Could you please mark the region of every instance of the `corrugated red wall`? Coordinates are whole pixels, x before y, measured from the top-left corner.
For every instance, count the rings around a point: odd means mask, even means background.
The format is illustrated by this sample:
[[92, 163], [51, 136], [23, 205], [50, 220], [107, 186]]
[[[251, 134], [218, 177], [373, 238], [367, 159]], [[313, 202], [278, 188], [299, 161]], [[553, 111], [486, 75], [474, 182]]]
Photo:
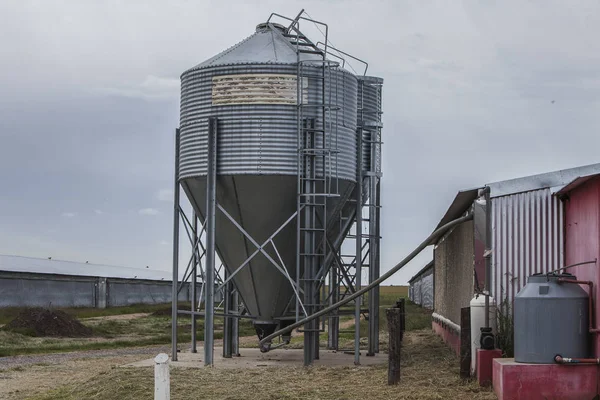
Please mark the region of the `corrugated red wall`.
[[[564, 200], [565, 212], [565, 265], [588, 261], [596, 259], [600, 261], [600, 178], [596, 178], [586, 182], [569, 192]], [[593, 295], [595, 310], [595, 324], [599, 327], [600, 317], [600, 309], [598, 302], [600, 291], [600, 264], [589, 264], [570, 268], [568, 272], [575, 274], [579, 280], [593, 281], [594, 286]], [[600, 341], [597, 334], [594, 343], [594, 357], [600, 357]]]

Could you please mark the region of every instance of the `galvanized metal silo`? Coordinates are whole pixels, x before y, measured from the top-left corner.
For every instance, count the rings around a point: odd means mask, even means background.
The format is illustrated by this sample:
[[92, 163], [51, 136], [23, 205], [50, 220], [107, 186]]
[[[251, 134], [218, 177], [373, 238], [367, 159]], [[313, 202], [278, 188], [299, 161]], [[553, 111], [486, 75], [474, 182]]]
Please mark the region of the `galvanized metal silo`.
[[[179, 266], [179, 222], [183, 221], [193, 252], [184, 275], [217, 285], [203, 285], [204, 312], [193, 300], [190, 311], [180, 309], [173, 301], [173, 361], [177, 358], [177, 314], [192, 314], [192, 351], [195, 351], [195, 316], [203, 316], [205, 321], [205, 365], [212, 364], [214, 315], [224, 315], [224, 357], [234, 354], [237, 318], [251, 318], [260, 340], [278, 328], [284, 344], [290, 341], [289, 325], [360, 289], [362, 269], [368, 269], [370, 282], [379, 276], [379, 216], [381, 79], [357, 76], [344, 69], [347, 54], [329, 46], [327, 24], [311, 19], [302, 10], [294, 19], [273, 13], [250, 37], [183, 73], [181, 77], [181, 111], [176, 143], [173, 273], [175, 277]], [[304, 324], [304, 364], [309, 365], [319, 355], [319, 334], [324, 328], [316, 318]], [[369, 353], [377, 352], [378, 309], [373, 290], [369, 302]], [[338, 349], [339, 311], [322, 316], [328, 319], [328, 349]], [[325, 42], [314, 42], [300, 31], [300, 22], [318, 25]], [[179, 188], [184, 190], [194, 209], [192, 218], [187, 218], [179, 205]], [[355, 300], [355, 349], [360, 345], [361, 298]], [[225, 303], [217, 308], [213, 301], [215, 287], [224, 291]], [[356, 254], [342, 254], [342, 244], [355, 240]], [[369, 207], [369, 235], [363, 232], [363, 207]], [[261, 340], [261, 351], [273, 349], [270, 340]], [[226, 271], [220, 274], [215, 264], [217, 253]], [[284, 20], [285, 26], [270, 22], [274, 18]], [[355, 363], [361, 352], [355, 351]]]
[[[263, 253], [256, 254], [233, 278], [245, 305], [257, 324], [268, 330], [290, 311], [289, 304], [294, 292], [290, 280], [296, 280], [296, 220], [284, 225], [297, 209], [298, 183], [298, 95], [307, 106], [303, 111], [305, 118], [314, 118], [314, 131], [327, 129], [331, 132], [328, 145], [333, 149], [325, 164], [321, 161], [316, 164], [318, 176], [330, 175], [331, 188], [317, 187], [318, 193], [334, 189], [336, 196], [327, 197], [328, 220], [347, 201], [356, 181], [356, 164], [357, 78], [346, 70], [331, 67], [325, 82], [326, 103], [336, 110], [336, 118], [331, 117], [324, 123], [310, 104], [320, 104], [319, 97], [323, 93], [320, 57], [310, 53], [300, 53], [303, 64], [302, 76], [298, 75], [298, 54], [282, 26], [271, 24], [260, 24], [253, 35], [234, 46], [183, 73], [181, 77], [181, 102], [179, 163], [181, 184], [199, 216], [206, 216], [207, 175], [209, 134], [209, 118], [217, 118], [217, 201], [225, 210], [216, 216], [216, 246], [224, 264], [231, 274], [251, 256], [255, 248], [248, 236], [260, 244], [266, 243]], [[278, 271], [268, 256], [284, 265], [286, 271]], [[330, 223], [328, 229], [332, 237], [339, 224]], [[270, 242], [272, 234], [280, 229], [279, 233]], [[316, 143], [315, 148], [322, 148], [324, 143]], [[223, 213], [228, 213], [239, 226]]]

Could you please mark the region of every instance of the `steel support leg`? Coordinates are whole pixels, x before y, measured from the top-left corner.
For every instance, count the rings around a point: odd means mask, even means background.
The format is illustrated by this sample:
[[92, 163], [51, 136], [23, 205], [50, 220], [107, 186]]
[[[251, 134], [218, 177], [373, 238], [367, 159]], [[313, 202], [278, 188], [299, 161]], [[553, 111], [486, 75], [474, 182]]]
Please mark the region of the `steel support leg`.
[[[233, 332], [232, 328], [233, 317], [224, 317], [223, 338], [223, 358], [231, 358], [233, 351]], [[224, 294], [224, 304], [225, 314], [228, 314], [232, 312], [232, 308], [233, 286], [231, 282], [227, 282], [225, 287]], [[224, 278], [227, 279], [228, 273], [225, 267], [224, 274]]]
[[180, 193], [179, 186], [179, 153], [180, 133], [179, 129], [176, 129], [175, 152], [174, 197], [174, 209], [173, 232], [173, 259], [172, 292], [172, 357], [172, 361], [177, 361], [177, 328], [178, 284], [179, 230], [179, 197]]
[[[376, 220], [375, 237], [376, 251], [374, 256], [375, 258], [375, 270], [374, 275], [377, 280], [380, 276], [380, 262], [381, 248], [380, 231], [381, 223], [380, 214], [381, 208], [380, 185], [381, 181], [378, 176], [376, 188], [376, 203], [375, 222]], [[380, 286], [376, 286], [375, 291], [374, 300], [376, 313], [374, 317], [376, 327], [380, 326]], [[376, 331], [375, 342], [375, 352], [379, 353], [379, 327]]]
[[[377, 260], [377, 255], [379, 251], [377, 244], [377, 204], [376, 206], [377, 178], [374, 167], [375, 161], [375, 153], [373, 150], [371, 156], [372, 161], [371, 174], [369, 178], [369, 284], [379, 277], [376, 266]], [[378, 303], [379, 293], [378, 287], [371, 290], [368, 295], [369, 311], [369, 321], [368, 350], [367, 355], [372, 356], [378, 351], [379, 331], [379, 308]]]
[[[338, 350], [339, 344], [339, 316], [337, 316], [337, 311], [336, 309], [328, 319], [328, 349], [333, 350]], [[334, 304], [339, 300], [338, 296], [339, 292], [338, 271], [338, 265], [334, 262], [331, 266], [329, 274], [329, 304], [330, 306]]]
[[[355, 261], [356, 273], [356, 279], [355, 288], [357, 292], [361, 289], [362, 259], [362, 173], [362, 141], [362, 129], [358, 129], [357, 152], [357, 183], [356, 212], [356, 257]], [[361, 295], [355, 299], [355, 326], [354, 361], [355, 365], [360, 365], [360, 327]]]
[[205, 366], [213, 366], [214, 344], [214, 300], [215, 278], [215, 263], [216, 247], [215, 243], [216, 221], [216, 183], [217, 161], [217, 118], [209, 118], [208, 147], [207, 193], [206, 222], [206, 278], [203, 283], [205, 286], [205, 315], [204, 338], [204, 362]]
[[197, 353], [197, 339], [196, 335], [197, 323], [197, 317], [194, 311], [196, 311], [196, 305], [197, 295], [196, 291], [197, 281], [197, 269], [199, 260], [198, 260], [196, 248], [196, 242], [199, 240], [198, 235], [198, 219], [195, 210], [192, 214], [193, 223], [192, 230], [192, 235], [194, 239], [194, 243], [192, 243], [193, 261], [190, 283], [191, 287], [191, 312], [192, 310], [191, 319], [191, 353]]
[[[314, 344], [313, 343], [314, 349], [314, 360], [318, 360], [320, 357], [320, 322], [321, 318], [317, 318], [313, 321], [315, 326], [313, 327], [314, 331], [312, 332]], [[320, 291], [315, 288], [315, 298], [314, 302], [315, 306], [313, 309], [313, 313], [319, 311], [320, 297]], [[316, 275], [317, 266], [315, 266], [315, 273]], [[316, 285], [314, 282], [313, 284], [315, 287]]]
[[[240, 356], [239, 349], [239, 318], [234, 318], [232, 325], [232, 335], [233, 339], [232, 344], [232, 352], [234, 356]], [[240, 312], [239, 305], [239, 295], [237, 289], [235, 289], [232, 294], [232, 300], [233, 306], [232, 308], [236, 314]]]

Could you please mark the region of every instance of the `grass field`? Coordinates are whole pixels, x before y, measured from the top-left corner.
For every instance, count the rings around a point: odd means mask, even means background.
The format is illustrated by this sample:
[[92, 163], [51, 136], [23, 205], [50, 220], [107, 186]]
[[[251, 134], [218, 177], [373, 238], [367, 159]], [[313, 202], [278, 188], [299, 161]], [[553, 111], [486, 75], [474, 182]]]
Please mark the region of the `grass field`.
[[[131, 314], [144, 313], [152, 313], [158, 311], [162, 311], [169, 307], [170, 310], [170, 305], [162, 304], [149, 305], [141, 304], [136, 305], [117, 307], [111, 307], [103, 309], [82, 307], [78, 308], [59, 308], [62, 310], [78, 318], [94, 318], [99, 317]], [[16, 317], [24, 308], [18, 307], [9, 307], [7, 308], [0, 308], [0, 325], [6, 324]], [[190, 309], [190, 303], [179, 303], [179, 308]]]
[[[457, 358], [431, 330], [430, 312], [407, 301], [407, 330], [402, 352], [402, 380], [399, 386], [387, 386], [387, 366], [357, 368], [353, 366], [332, 368], [320, 367], [302, 368], [261, 368], [233, 370], [221, 369], [171, 369], [171, 399], [211, 398], [220, 399], [246, 399], [250, 396], [268, 399], [362, 399], [369, 398], [420, 399], [496, 399], [495, 395], [487, 389], [480, 389], [476, 383], [459, 379]], [[60, 366], [41, 364], [0, 372], [0, 379], [21, 378], [26, 389], [16, 394], [16, 398], [26, 398], [34, 400], [111, 399], [133, 399], [152, 398], [153, 386], [153, 368], [115, 368], [115, 362], [124, 364], [125, 358], [108, 360], [81, 359]], [[95, 319], [82, 319], [85, 324], [94, 327], [100, 346], [123, 346], [139, 345], [145, 340], [166, 343], [170, 341], [170, 317], [147, 315], [131, 319], [98, 319], [93, 310], [79, 310], [75, 314]], [[14, 352], [45, 351], [91, 346], [74, 339], [29, 338], [21, 338], [24, 342], [19, 342], [12, 333], [0, 331], [0, 349], [10, 343]], [[387, 349], [384, 310], [406, 294], [406, 287], [383, 287], [381, 291], [381, 350]], [[99, 310], [104, 316], [157, 311], [160, 306], [152, 306], [143, 310], [136, 307], [125, 312], [117, 309]], [[181, 318], [181, 341], [189, 340], [189, 318]], [[251, 325], [246, 321], [242, 328], [241, 335], [255, 335]], [[364, 321], [361, 325], [361, 332], [368, 325]], [[201, 339], [202, 323], [198, 320]], [[40, 378], [44, 383], [36, 389]]]
[[[497, 398], [489, 389], [482, 389], [474, 381], [464, 381], [459, 378], [457, 357], [429, 330], [408, 332], [403, 349], [401, 384], [397, 386], [387, 386], [387, 370], [385, 366], [357, 368], [353, 366], [332, 368], [323, 367], [279, 369], [275, 368], [230, 370], [222, 369], [171, 369], [171, 398], [175, 400], [203, 398], [210, 399], [246, 399], [251, 396], [263, 399], [415, 399], [474, 399], [489, 400]], [[152, 398], [153, 372], [151, 368], [111, 368], [83, 382], [63, 386], [29, 398], [33, 400], [115, 399], [128, 400]]]
[[[61, 352], [83, 350], [93, 350], [166, 344], [171, 343], [171, 319], [167, 312], [171, 305], [161, 305], [145, 306], [141, 305], [133, 307], [118, 307], [101, 310], [89, 309], [66, 309], [66, 311], [78, 317], [83, 324], [92, 328], [94, 333], [92, 337], [80, 338], [35, 337], [0, 329], [0, 356]], [[178, 342], [186, 343], [191, 341], [191, 318], [181, 314], [178, 319]], [[240, 320], [240, 336], [247, 336], [256, 334], [249, 320]], [[222, 318], [215, 318], [215, 324], [216, 330], [215, 335], [216, 340], [222, 338], [222, 330], [223, 322]], [[204, 324], [202, 319], [198, 319], [196, 332], [198, 341], [203, 341], [204, 331]], [[8, 316], [19, 312], [15, 308], [4, 312], [3, 317], [9, 321]], [[135, 313], [137, 318], [109, 319], [105, 317], [118, 316], [127, 316]], [[161, 315], [148, 314], [159, 310]]]
[[[169, 313], [170, 305], [141, 305], [103, 309], [85, 308], [68, 308], [63, 310], [77, 317], [83, 324], [92, 327], [95, 335], [89, 338], [67, 338], [33, 337], [0, 329], [0, 356], [60, 352], [82, 350], [111, 349], [115, 348], [167, 344], [171, 342], [171, 322]], [[388, 328], [384, 310], [391, 306], [401, 297], [406, 297], [408, 288], [404, 286], [382, 286], [380, 292], [380, 329], [384, 331]], [[430, 327], [430, 312], [407, 301], [407, 331]], [[178, 321], [179, 328], [178, 343], [188, 343], [191, 339], [191, 317], [180, 314]], [[353, 324], [346, 326], [340, 336], [340, 346], [351, 347], [354, 335], [351, 331], [355, 328]], [[18, 308], [0, 309], [0, 324], [8, 323], [22, 310]], [[240, 320], [240, 336], [254, 336], [255, 332], [250, 321]], [[222, 318], [216, 318], [215, 323], [216, 328], [215, 339], [222, 339]], [[197, 339], [202, 342], [204, 326], [203, 320], [199, 318], [197, 322]], [[361, 336], [367, 336], [368, 323], [364, 320], [361, 324]], [[302, 337], [295, 337], [291, 347], [299, 347], [302, 343]], [[133, 314], [146, 314], [135, 318], [110, 318], [117, 316], [125, 316]], [[247, 341], [243, 345], [252, 347], [257, 346], [257, 341]], [[323, 346], [326, 346], [327, 335], [323, 334], [321, 338]], [[340, 318], [342, 322], [352, 320], [351, 315]], [[189, 303], [182, 303], [178, 306], [183, 309], [189, 308]], [[160, 315], [151, 315], [156, 312]]]

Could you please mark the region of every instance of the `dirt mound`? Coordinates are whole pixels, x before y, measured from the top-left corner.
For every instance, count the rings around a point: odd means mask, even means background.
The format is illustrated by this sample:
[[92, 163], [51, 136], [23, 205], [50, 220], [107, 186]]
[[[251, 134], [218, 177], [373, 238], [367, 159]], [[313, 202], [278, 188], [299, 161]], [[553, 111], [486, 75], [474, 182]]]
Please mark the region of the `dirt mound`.
[[15, 319], [5, 325], [3, 329], [35, 336], [68, 337], [86, 337], [92, 335], [92, 329], [82, 324], [73, 316], [62, 311], [40, 308], [32, 308], [21, 311]]

